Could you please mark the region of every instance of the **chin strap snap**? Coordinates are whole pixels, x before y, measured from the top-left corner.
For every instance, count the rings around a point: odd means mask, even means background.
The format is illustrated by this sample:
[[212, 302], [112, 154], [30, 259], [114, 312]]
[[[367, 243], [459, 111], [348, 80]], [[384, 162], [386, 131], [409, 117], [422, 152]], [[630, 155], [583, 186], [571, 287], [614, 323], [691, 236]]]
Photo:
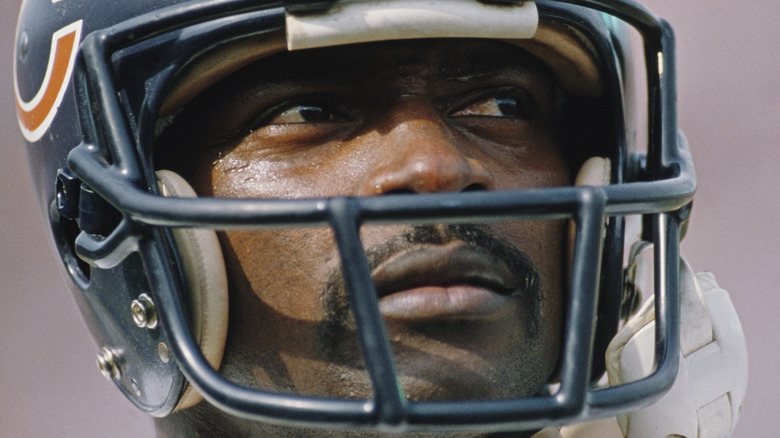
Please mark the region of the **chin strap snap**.
[[[682, 438], [721, 438], [730, 436], [737, 421], [748, 382], [747, 351], [743, 330], [727, 292], [719, 287], [711, 273], [694, 273], [686, 261], [681, 259], [680, 266], [681, 310], [681, 352], [678, 376], [670, 391], [658, 402], [644, 409], [619, 417], [618, 422], [625, 438], [664, 438], [672, 436]], [[607, 351], [607, 369], [610, 386], [637, 380], [653, 372], [655, 341], [654, 302], [652, 295], [613, 339]], [[641, 290], [639, 275], [645, 271], [641, 265], [653, 247], [646, 242], [640, 242], [641, 248], [633, 251], [629, 274], [628, 281]]]

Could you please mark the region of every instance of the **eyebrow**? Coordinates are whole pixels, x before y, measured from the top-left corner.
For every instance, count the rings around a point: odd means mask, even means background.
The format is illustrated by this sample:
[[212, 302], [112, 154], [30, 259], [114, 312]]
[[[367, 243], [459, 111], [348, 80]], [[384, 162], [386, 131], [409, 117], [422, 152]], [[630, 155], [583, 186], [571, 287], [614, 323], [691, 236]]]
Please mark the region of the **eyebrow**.
[[520, 48], [507, 43], [479, 44], [468, 41], [463, 43], [427, 45], [419, 49], [413, 45], [399, 46], [377, 43], [360, 47], [347, 46], [296, 52], [284, 52], [264, 58], [229, 76], [207, 91], [189, 107], [188, 113], [208, 112], [228, 101], [239, 107], [250, 107], [256, 104], [263, 105], [298, 94], [339, 92], [346, 87], [362, 95], [361, 87], [372, 87], [386, 78], [398, 77], [406, 68], [410, 74], [419, 74], [421, 68], [427, 69], [426, 77], [432, 81], [455, 86], [476, 84], [515, 77], [525, 81], [545, 80], [552, 75], [541, 61]]
[[488, 76], [493, 76], [510, 71], [535, 72], [542, 72], [541, 62], [521, 49], [513, 50], [469, 52], [466, 57], [445, 57], [438, 66], [441, 79], [459, 80], [465, 78]]

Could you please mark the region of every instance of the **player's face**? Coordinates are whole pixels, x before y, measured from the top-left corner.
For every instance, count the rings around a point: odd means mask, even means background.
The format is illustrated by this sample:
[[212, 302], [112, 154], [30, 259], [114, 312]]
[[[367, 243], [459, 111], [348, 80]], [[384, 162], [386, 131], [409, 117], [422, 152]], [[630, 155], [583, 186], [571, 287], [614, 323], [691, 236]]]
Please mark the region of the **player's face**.
[[[287, 198], [497, 190], [568, 185], [571, 179], [556, 138], [556, 94], [554, 80], [539, 62], [512, 45], [487, 41], [445, 40], [380, 43], [275, 55], [245, 69], [208, 91], [180, 117], [189, 123], [179, 138], [188, 148], [186, 175], [201, 195], [234, 198]], [[484, 399], [535, 394], [553, 373], [560, 344], [561, 295], [565, 276], [566, 223], [559, 221], [526, 221], [452, 226], [367, 226], [361, 230], [404, 391], [409, 399]], [[346, 397], [371, 396], [353, 331], [332, 233], [324, 228], [299, 228], [287, 230], [221, 232], [230, 281], [230, 329], [222, 371], [240, 382], [289, 392]]]

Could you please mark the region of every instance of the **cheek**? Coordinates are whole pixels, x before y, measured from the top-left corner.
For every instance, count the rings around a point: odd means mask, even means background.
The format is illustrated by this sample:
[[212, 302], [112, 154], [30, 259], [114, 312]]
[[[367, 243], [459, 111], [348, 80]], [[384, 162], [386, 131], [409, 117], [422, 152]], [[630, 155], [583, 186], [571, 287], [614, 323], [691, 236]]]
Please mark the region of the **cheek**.
[[546, 326], [544, 345], [546, 348], [544, 354], [549, 364], [554, 366], [560, 354], [564, 310], [564, 302], [569, 279], [568, 260], [569, 255], [568, 246], [568, 221], [557, 221], [549, 224], [550, 232], [548, 242], [545, 253], [539, 267], [541, 278], [547, 283], [543, 285], [544, 297], [543, 318]]
[[259, 152], [236, 149], [216, 159], [203, 163], [200, 174], [209, 176], [201, 183], [202, 192], [218, 197], [255, 198], [285, 198], [324, 197], [346, 195], [357, 195], [361, 182], [366, 179], [372, 165], [376, 164], [377, 159], [365, 148], [356, 148], [337, 142], [329, 142], [304, 153], [269, 158]]
[[301, 197], [306, 193], [308, 184], [304, 184], [306, 174], [303, 170], [292, 166], [288, 163], [253, 159], [251, 155], [236, 153], [230, 153], [213, 164], [210, 172], [212, 183], [211, 189], [214, 196], [219, 197], [246, 198], [284, 198]]
[[497, 189], [517, 189], [551, 187], [558, 187], [570, 185], [572, 181], [571, 171], [568, 166], [561, 150], [554, 138], [548, 135], [527, 144], [521, 147], [495, 150], [490, 154], [483, 155], [484, 164], [493, 174]]
[[541, 318], [542, 330], [540, 334], [546, 363], [549, 368], [553, 367], [559, 354], [561, 337], [564, 298], [568, 277], [567, 261], [568, 253], [568, 222], [564, 220], [554, 221], [528, 221], [498, 224], [494, 226], [494, 231], [506, 239], [530, 257], [538, 270], [543, 300], [541, 309]]
[[[306, 321], [321, 321], [323, 317], [323, 310], [320, 300], [320, 294], [324, 287], [328, 272], [338, 264], [337, 255], [334, 250], [333, 238], [331, 230], [319, 228], [315, 229], [293, 229], [257, 231], [233, 231], [224, 233], [222, 240], [232, 279], [239, 278], [244, 281], [233, 281], [250, 290], [253, 296], [260, 300], [266, 308], [288, 319]], [[235, 303], [240, 307], [242, 303]]]
[[321, 296], [328, 270], [336, 264], [330, 231], [322, 229], [293, 229], [295, 230], [230, 231], [219, 234], [228, 271], [230, 300], [229, 335], [221, 370], [231, 380], [248, 385], [273, 390], [319, 393], [318, 386], [323, 362], [318, 341], [326, 316]]

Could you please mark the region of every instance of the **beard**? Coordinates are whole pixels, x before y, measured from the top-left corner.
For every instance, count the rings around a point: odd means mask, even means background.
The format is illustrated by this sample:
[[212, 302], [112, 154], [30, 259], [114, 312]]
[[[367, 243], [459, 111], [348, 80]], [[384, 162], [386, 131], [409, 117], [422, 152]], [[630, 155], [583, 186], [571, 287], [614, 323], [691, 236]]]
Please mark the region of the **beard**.
[[[470, 225], [446, 225], [442, 226], [416, 226], [366, 250], [368, 265], [371, 270], [395, 255], [420, 245], [445, 245], [452, 242], [462, 242], [491, 254], [524, 281], [524, 287], [508, 292], [510, 297], [523, 312], [513, 326], [501, 332], [485, 327], [478, 322], [464, 321], [441, 321], [399, 326], [386, 323], [401, 387], [408, 400], [440, 400], [495, 399], [528, 396], [539, 393], [551, 371], [545, 370], [541, 359], [544, 295], [537, 268], [530, 257], [510, 243], [482, 226]], [[329, 364], [324, 378], [334, 383], [329, 390], [330, 395], [349, 398], [369, 398], [373, 395], [370, 378], [364, 368], [357, 328], [350, 309], [347, 286], [338, 267], [329, 273], [322, 297], [326, 318], [318, 339], [319, 353]], [[496, 342], [500, 345], [488, 354], [472, 345]]]

